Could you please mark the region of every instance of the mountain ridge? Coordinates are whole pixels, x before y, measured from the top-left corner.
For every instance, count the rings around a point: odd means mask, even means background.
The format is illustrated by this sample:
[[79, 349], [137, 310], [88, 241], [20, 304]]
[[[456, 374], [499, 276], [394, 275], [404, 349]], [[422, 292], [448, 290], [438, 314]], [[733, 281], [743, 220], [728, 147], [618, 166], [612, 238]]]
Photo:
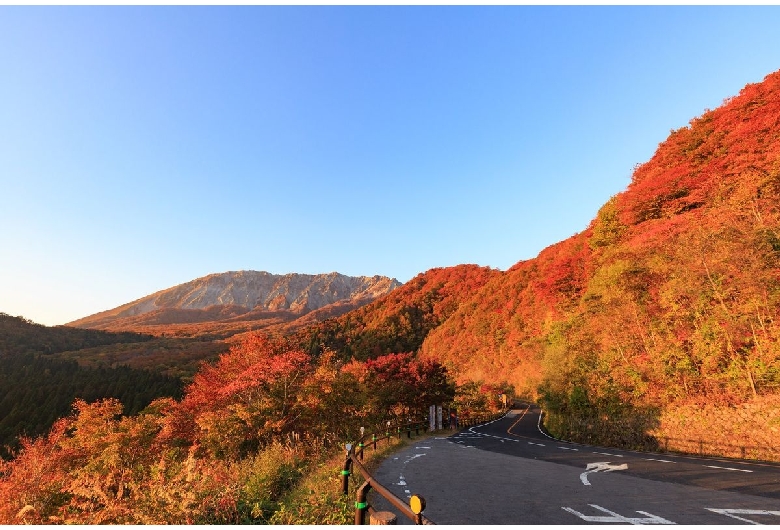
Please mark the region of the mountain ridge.
[[262, 320], [276, 317], [289, 321], [333, 304], [359, 307], [393, 290], [401, 285], [396, 279], [377, 275], [352, 277], [335, 272], [320, 274], [289, 273], [281, 275], [260, 271], [244, 270], [210, 274], [151, 294], [111, 309], [81, 318], [67, 324], [69, 326], [111, 330], [147, 328], [153, 326]]

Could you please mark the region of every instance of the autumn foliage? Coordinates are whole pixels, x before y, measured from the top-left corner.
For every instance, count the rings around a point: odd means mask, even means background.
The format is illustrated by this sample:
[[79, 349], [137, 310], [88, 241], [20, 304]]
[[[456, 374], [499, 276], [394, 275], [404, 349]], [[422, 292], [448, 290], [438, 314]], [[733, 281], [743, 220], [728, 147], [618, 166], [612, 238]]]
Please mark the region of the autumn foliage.
[[451, 402], [455, 388], [441, 364], [416, 359], [412, 354], [391, 354], [368, 361], [341, 362], [329, 351], [315, 359], [287, 340], [253, 334], [234, 346], [214, 364], [204, 366], [189, 385], [182, 400], [158, 399], [136, 416], [123, 416], [122, 403], [112, 399], [93, 402], [75, 401], [72, 415], [57, 422], [47, 436], [22, 440], [17, 456], [0, 467], [0, 523], [166, 524], [263, 522], [273, 515], [281, 495], [300, 477], [307, 461], [316, 460], [323, 450], [355, 437], [359, 428], [420, 419], [429, 404]]
[[337, 318], [332, 318], [297, 333], [297, 340], [314, 356], [325, 350], [335, 351], [342, 359], [357, 359], [364, 360], [393, 352], [417, 352], [430, 332], [442, 324], [461, 306], [462, 302], [477, 293], [488, 281], [501, 275], [499, 270], [473, 265], [461, 265], [454, 267], [432, 269], [417, 276], [385, 296], [359, 309]]

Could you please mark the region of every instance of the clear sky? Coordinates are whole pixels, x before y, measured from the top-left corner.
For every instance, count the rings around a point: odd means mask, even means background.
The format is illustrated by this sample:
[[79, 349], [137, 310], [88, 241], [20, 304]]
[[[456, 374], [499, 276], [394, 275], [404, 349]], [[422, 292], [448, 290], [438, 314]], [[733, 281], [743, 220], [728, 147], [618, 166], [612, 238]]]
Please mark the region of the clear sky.
[[210, 273], [237, 270], [391, 276], [403, 282], [430, 268], [472, 263], [505, 269], [586, 228], [602, 204], [629, 184], [633, 166], [647, 160], [670, 132], [780, 67], [780, 7], [13, 7], [0, 8], [0, 311], [50, 325], [65, 323]]

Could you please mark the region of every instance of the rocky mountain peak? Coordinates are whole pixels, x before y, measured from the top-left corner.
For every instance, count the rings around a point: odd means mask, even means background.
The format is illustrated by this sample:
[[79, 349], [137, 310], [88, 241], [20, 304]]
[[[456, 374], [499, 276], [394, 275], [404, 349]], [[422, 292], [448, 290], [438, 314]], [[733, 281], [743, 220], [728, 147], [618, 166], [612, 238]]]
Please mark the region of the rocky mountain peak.
[[102, 327], [117, 320], [165, 310], [213, 310], [220, 305], [230, 309], [232, 314], [267, 311], [272, 312], [284, 311], [300, 315], [322, 308], [331, 304], [347, 302], [362, 305], [390, 292], [401, 285], [397, 280], [382, 276], [367, 276], [353, 277], [334, 272], [323, 274], [306, 274], [294, 273], [279, 275], [261, 271], [243, 270], [211, 274], [152, 294], [122, 306], [75, 321], [71, 325], [86, 327]]

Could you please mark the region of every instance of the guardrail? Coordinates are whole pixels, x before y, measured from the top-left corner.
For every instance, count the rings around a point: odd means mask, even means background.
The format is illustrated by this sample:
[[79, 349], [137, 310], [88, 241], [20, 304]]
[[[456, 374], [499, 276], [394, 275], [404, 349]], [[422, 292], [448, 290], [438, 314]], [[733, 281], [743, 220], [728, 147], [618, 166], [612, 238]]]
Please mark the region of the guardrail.
[[[729, 443], [716, 440], [706, 440], [702, 438], [692, 439], [685, 439], [666, 436], [647, 435], [639, 443], [635, 440], [631, 443], [610, 442], [600, 441], [597, 437], [585, 440], [581, 439], [575, 440], [582, 443], [608, 445], [612, 447], [649, 452], [657, 452], [675, 454], [730, 458], [763, 461], [780, 462], [780, 447], [758, 446], [754, 445]], [[543, 419], [546, 414], [542, 409], [540, 417], [540, 427], [544, 428]], [[594, 434], [586, 430], [583, 434], [587, 436]]]
[[780, 461], [780, 448], [757, 446], [742, 444], [730, 444], [700, 439], [696, 440], [682, 439], [670, 437], [657, 437], [659, 449], [663, 452], [689, 454], [703, 456], [717, 456], [729, 458], [768, 461]]
[[[401, 439], [405, 433], [408, 438], [412, 438], [412, 431], [419, 435], [420, 431], [427, 432], [429, 423], [416, 423], [403, 426], [396, 426], [393, 433], [389, 426], [384, 435], [368, 434], [361, 427], [361, 436], [356, 444], [347, 444], [345, 461], [341, 474], [341, 488], [344, 495], [349, 495], [349, 480], [355, 469], [361, 475], [364, 481], [357, 489], [356, 493], [354, 525], [361, 525], [366, 523], [366, 514], [379, 520], [385, 519], [386, 512], [378, 512], [368, 503], [367, 498], [368, 492], [372, 489], [384, 498], [404, 516], [417, 524], [436, 524], [421, 513], [425, 510], [426, 504], [425, 499], [420, 495], [416, 494], [412, 495], [408, 505], [375, 479], [362, 464], [365, 447], [372, 447], [376, 451], [378, 443], [396, 438]], [[487, 422], [502, 416], [506, 411], [491, 415], [483, 415], [467, 418], [459, 422], [458, 428], [464, 428]], [[376, 524], [389, 524], [383, 521]], [[450, 430], [447, 426], [443, 430]]]
[[341, 472], [342, 480], [342, 494], [349, 495], [349, 478], [353, 473], [353, 468], [359, 472], [364, 481], [358, 488], [356, 494], [354, 524], [358, 525], [365, 524], [366, 512], [371, 516], [375, 516], [379, 513], [371, 507], [367, 501], [368, 492], [373, 489], [388, 501], [403, 515], [411, 520], [416, 524], [435, 524], [422, 514], [425, 507], [425, 499], [419, 495], [412, 495], [409, 505], [391, 492], [374, 478], [363, 465], [362, 461], [365, 447], [372, 446], [375, 451], [378, 443], [385, 440], [390, 441], [396, 436], [400, 439], [405, 431], [408, 438], [412, 437], [412, 431], [419, 435], [420, 430], [427, 431], [426, 424], [419, 423], [403, 426], [397, 426], [394, 434], [388, 429], [384, 435], [378, 438], [376, 434], [371, 435], [370, 441], [367, 445], [368, 435], [362, 433], [360, 438], [356, 444], [346, 444], [347, 452], [345, 462]]

